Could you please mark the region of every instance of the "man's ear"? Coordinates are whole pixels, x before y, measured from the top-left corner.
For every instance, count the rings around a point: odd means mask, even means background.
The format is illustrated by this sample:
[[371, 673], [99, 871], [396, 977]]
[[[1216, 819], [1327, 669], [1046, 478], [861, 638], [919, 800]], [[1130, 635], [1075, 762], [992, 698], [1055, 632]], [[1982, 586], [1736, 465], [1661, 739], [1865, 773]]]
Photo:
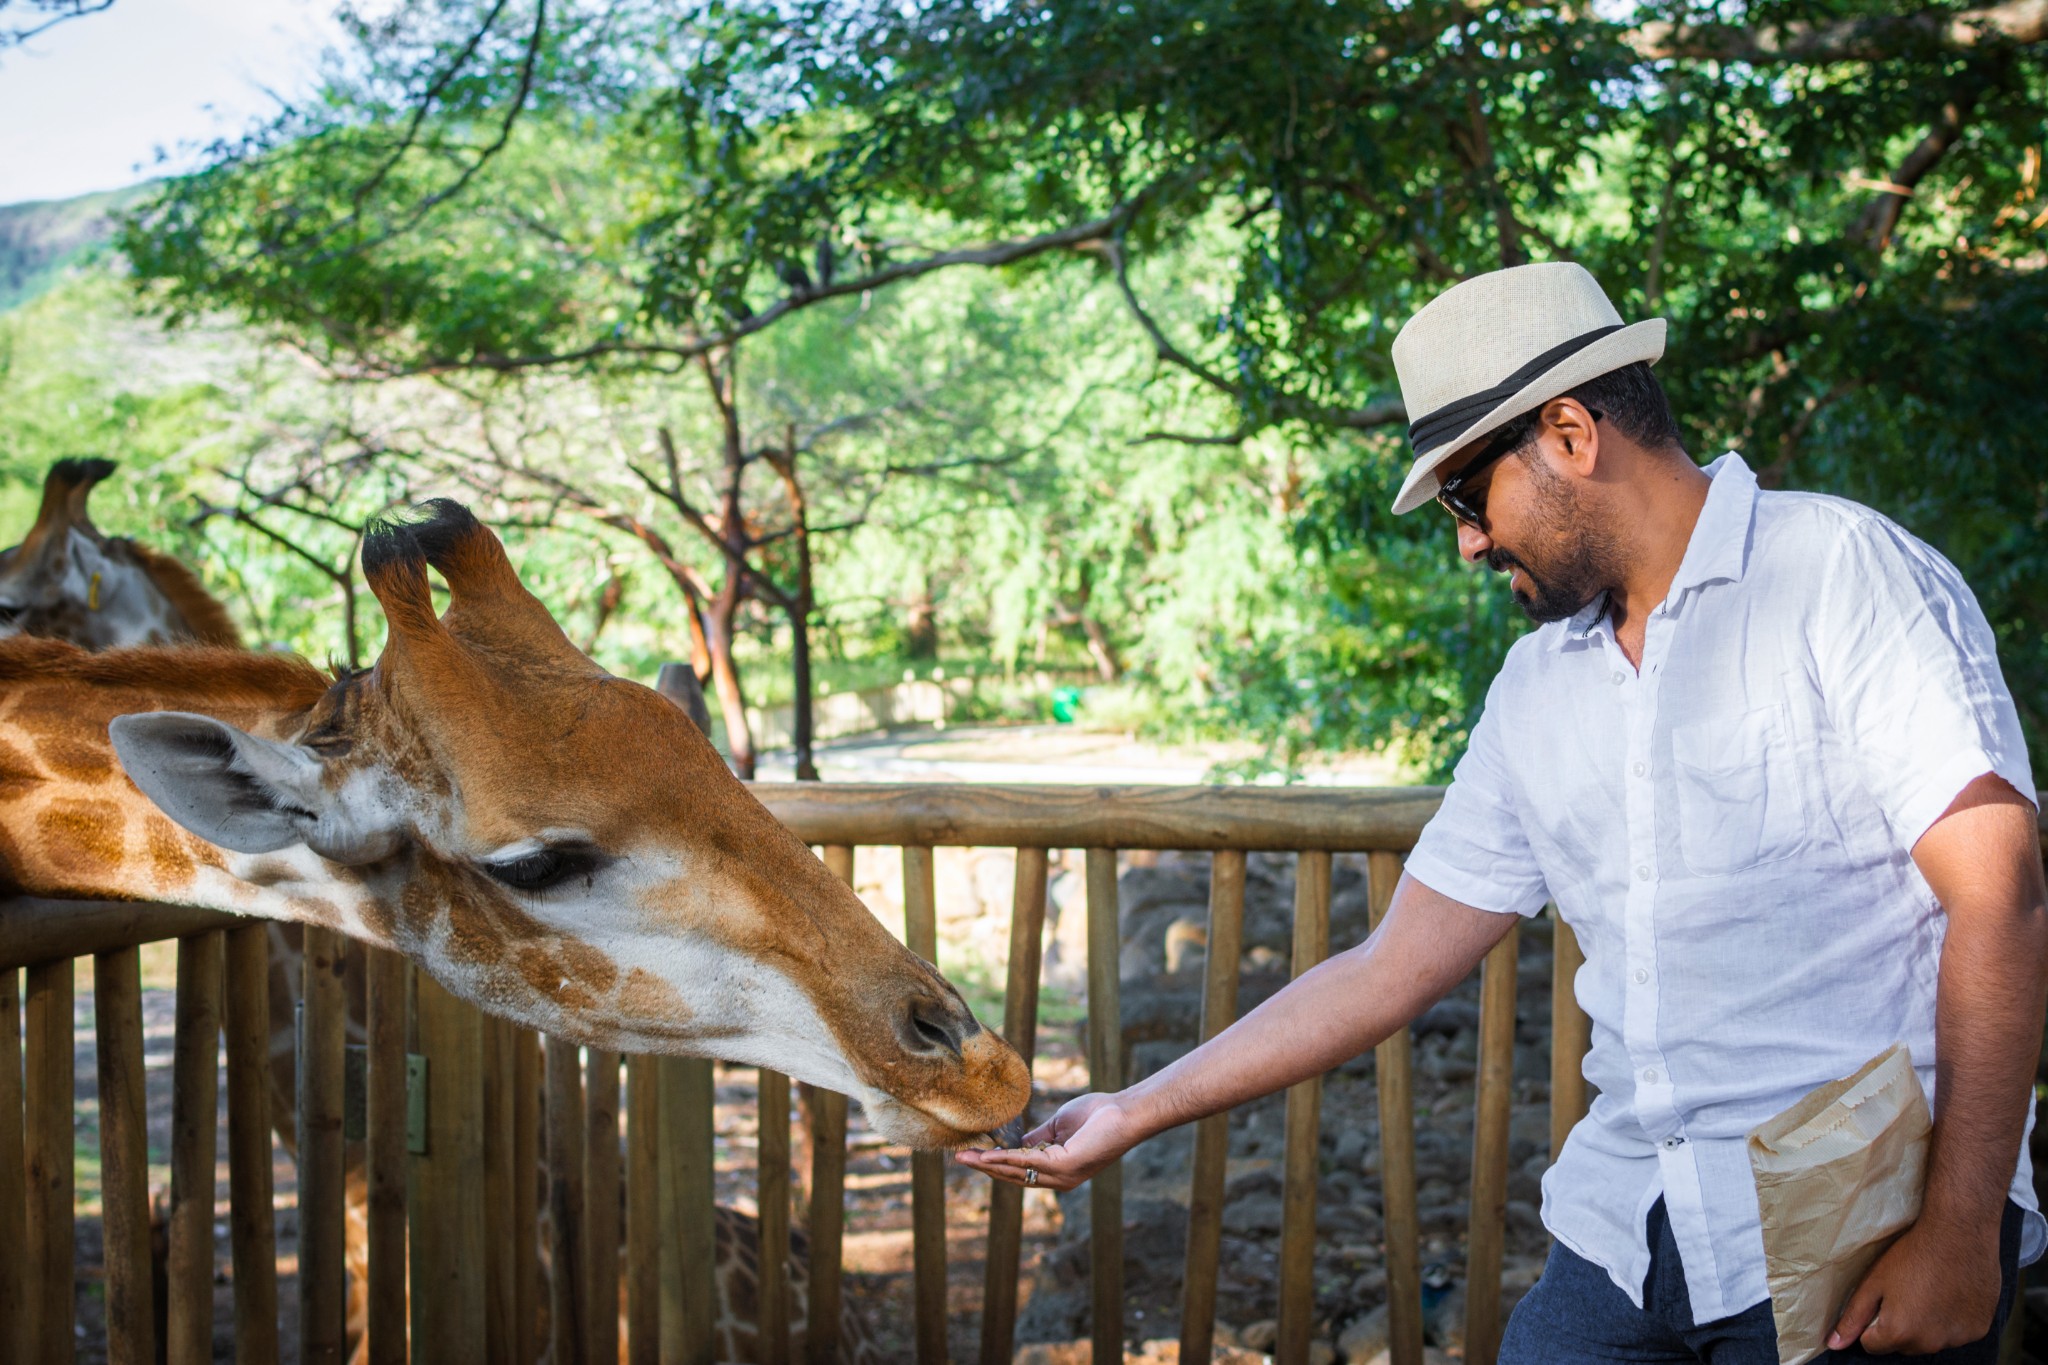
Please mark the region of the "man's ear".
[[1581, 477], [1592, 477], [1598, 464], [1600, 447], [1600, 433], [1590, 411], [1576, 399], [1566, 397], [1552, 400], [1543, 409], [1543, 419], [1557, 434], [1556, 458]]
[[214, 718], [191, 713], [157, 712], [114, 717], [108, 730], [118, 758], [134, 784], [172, 820], [205, 840], [238, 853], [267, 853], [304, 843], [323, 858], [346, 864], [369, 863], [387, 855], [399, 844], [400, 830], [384, 811], [350, 809], [322, 783], [322, 760], [307, 748], [254, 737]]

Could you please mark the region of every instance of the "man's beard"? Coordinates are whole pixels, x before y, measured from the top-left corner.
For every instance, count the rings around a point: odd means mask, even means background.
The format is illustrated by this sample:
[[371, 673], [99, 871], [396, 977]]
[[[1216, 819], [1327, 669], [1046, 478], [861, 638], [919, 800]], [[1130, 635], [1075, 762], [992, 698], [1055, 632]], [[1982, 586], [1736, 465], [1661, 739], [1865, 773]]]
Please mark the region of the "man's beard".
[[1533, 591], [1510, 587], [1512, 598], [1532, 621], [1542, 624], [1574, 617], [1621, 580], [1619, 551], [1610, 535], [1593, 528], [1592, 519], [1584, 515], [1579, 499], [1566, 483], [1538, 459], [1527, 461], [1536, 485], [1537, 510], [1527, 538], [1533, 544], [1562, 546], [1554, 561], [1545, 563], [1540, 573], [1527, 560], [1497, 547], [1487, 554], [1487, 565], [1498, 573], [1519, 567]]

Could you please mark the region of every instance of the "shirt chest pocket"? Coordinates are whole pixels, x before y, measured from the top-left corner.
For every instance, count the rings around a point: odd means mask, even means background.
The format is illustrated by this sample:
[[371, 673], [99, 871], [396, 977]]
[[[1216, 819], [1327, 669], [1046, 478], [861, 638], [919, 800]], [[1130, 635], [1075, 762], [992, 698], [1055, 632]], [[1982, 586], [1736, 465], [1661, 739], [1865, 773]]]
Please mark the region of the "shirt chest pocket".
[[1676, 727], [1670, 732], [1676, 780], [1679, 847], [1687, 868], [1696, 876], [1723, 876], [1792, 856], [1805, 841], [1808, 823], [1795, 735], [1785, 707], [1773, 706]]

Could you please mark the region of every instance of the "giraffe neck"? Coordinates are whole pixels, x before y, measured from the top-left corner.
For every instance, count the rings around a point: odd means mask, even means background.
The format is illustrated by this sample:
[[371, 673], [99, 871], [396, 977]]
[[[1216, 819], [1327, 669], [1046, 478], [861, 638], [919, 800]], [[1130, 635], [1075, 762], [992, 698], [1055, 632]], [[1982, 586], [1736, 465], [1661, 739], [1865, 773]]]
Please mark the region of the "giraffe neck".
[[320, 923], [374, 942], [389, 942], [388, 916], [380, 916], [368, 881], [337, 881], [333, 867], [302, 847], [261, 855], [237, 854], [217, 847], [175, 825], [133, 785], [115, 758], [106, 726], [114, 716], [138, 711], [187, 710], [212, 715], [257, 734], [287, 735], [328, 682], [299, 660], [235, 651], [180, 651], [177, 669], [139, 670], [136, 655], [84, 655], [45, 641], [14, 640], [0, 649], [0, 880], [25, 893], [68, 898], [156, 899], [268, 918]]

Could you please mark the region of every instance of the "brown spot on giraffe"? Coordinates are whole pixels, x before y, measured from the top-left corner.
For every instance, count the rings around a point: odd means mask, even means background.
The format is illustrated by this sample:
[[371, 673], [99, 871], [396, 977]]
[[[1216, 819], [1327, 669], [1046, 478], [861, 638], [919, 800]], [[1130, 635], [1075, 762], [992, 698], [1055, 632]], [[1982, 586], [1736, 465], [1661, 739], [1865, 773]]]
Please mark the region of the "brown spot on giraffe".
[[152, 812], [144, 821], [144, 837], [155, 874], [166, 885], [183, 885], [189, 882], [196, 866], [189, 836], [160, 814]]
[[24, 799], [38, 792], [46, 778], [42, 768], [20, 748], [0, 740], [0, 804]]
[[36, 831], [49, 859], [63, 868], [85, 871], [120, 864], [126, 857], [127, 814], [113, 801], [62, 797], [50, 802], [35, 818]]
[[37, 756], [53, 775], [91, 785], [111, 777], [116, 770], [113, 756], [106, 748], [67, 734], [49, 734], [39, 740], [36, 747]]
[[561, 960], [565, 972], [592, 992], [601, 995], [611, 992], [618, 979], [619, 973], [615, 961], [601, 950], [587, 943], [571, 939], [564, 942], [561, 949]]
[[641, 968], [634, 967], [625, 974], [618, 987], [614, 1002], [620, 1014], [627, 1017], [658, 1017], [686, 1021], [692, 1013], [678, 992], [659, 977]]

